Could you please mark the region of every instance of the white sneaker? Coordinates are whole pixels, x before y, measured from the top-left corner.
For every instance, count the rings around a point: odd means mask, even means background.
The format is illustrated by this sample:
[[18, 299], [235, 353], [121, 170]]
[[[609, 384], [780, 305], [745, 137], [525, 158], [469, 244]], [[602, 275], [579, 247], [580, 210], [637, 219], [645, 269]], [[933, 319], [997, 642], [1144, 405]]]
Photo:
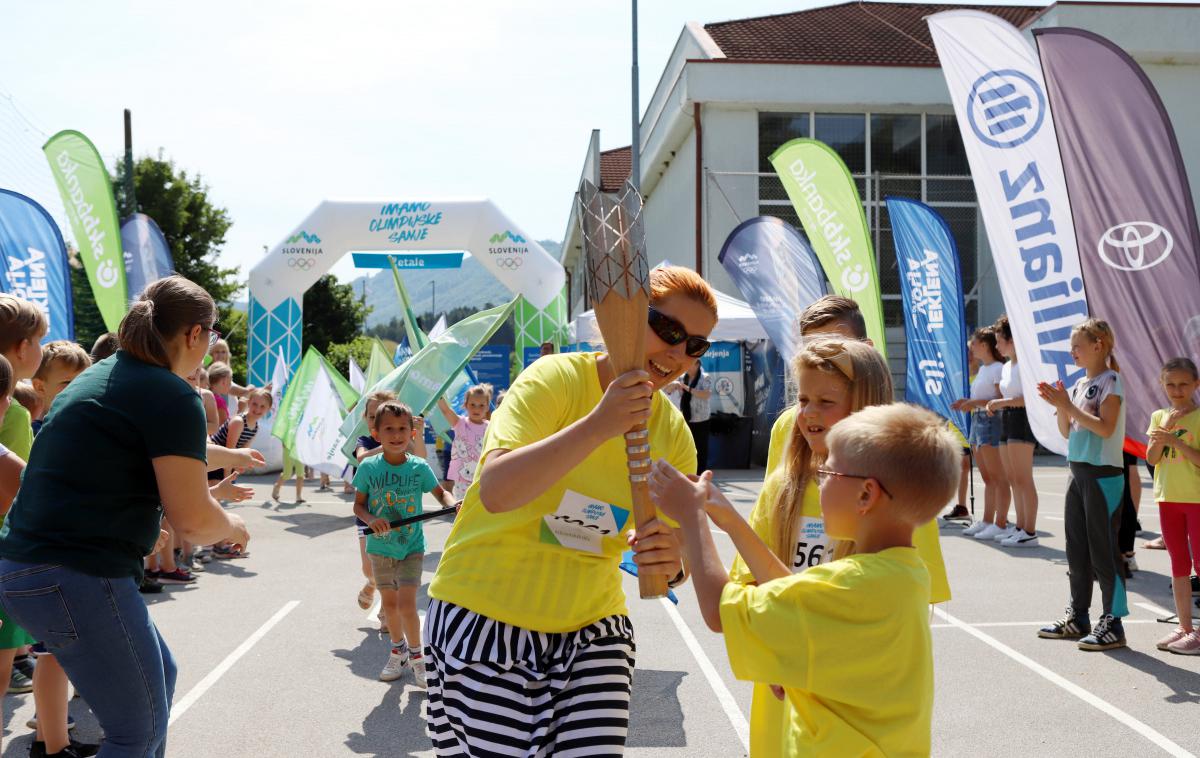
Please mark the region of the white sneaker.
[[398, 679], [402, 676], [405, 669], [409, 665], [410, 653], [406, 647], [399, 652], [390, 652], [386, 663], [379, 676], [380, 681], [390, 682]]
[[1000, 542], [1014, 535], [1018, 531], [1016, 527], [1010, 523], [996, 534], [993, 538], [993, 541]]
[[973, 537], [988, 527], [993, 525], [989, 522], [983, 521], [981, 520], [974, 523], [964, 529], [962, 533], [964, 536]]
[[1036, 534], [1030, 534], [1024, 531], [1017, 529], [1014, 534], [1001, 541], [1000, 544], [1005, 547], [1016, 548], [1029, 548], [1039, 546], [1039, 540]]
[[1131, 572], [1140, 571], [1134, 554], [1131, 553], [1123, 557], [1128, 567]]
[[1005, 534], [1004, 529], [1001, 528], [992, 523], [988, 523], [985, 528], [973, 535], [974, 539], [983, 541], [992, 540], [999, 534]]
[[414, 673], [414, 682], [416, 686], [422, 689], [426, 689], [426, 666], [423, 657], [417, 657], [412, 659], [410, 664]]

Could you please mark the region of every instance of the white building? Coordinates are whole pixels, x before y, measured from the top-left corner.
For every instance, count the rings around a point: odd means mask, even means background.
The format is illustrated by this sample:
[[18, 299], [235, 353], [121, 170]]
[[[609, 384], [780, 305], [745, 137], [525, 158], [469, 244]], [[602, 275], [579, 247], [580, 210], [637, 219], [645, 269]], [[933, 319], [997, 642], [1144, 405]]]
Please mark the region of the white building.
[[[702, 25], [691, 22], [683, 29], [640, 122], [641, 188], [646, 199], [645, 218], [650, 264], [666, 259], [693, 266], [720, 290], [738, 293], [716, 258], [731, 229], [755, 215], [772, 215], [800, 225], [766, 157], [792, 137], [813, 137], [834, 146], [855, 176], [875, 242], [894, 370], [903, 383], [902, 311], [894, 251], [882, 197], [902, 194], [923, 200], [942, 213], [957, 239], [967, 294], [967, 324], [990, 323], [1004, 308], [950, 98], [924, 16], [962, 6], [867, 2], [837, 5], [800, 12]], [[1200, 6], [1129, 3], [1061, 2], [1048, 6], [972, 6], [1005, 18], [1032, 37], [1031, 29], [1060, 26], [1084, 28], [1113, 40], [1136, 59], [1156, 86], [1173, 121], [1194, 189], [1200, 185], [1200, 78]], [[581, 173], [606, 189], [617, 189], [630, 171], [629, 147], [601, 152], [599, 132], [592, 132]], [[573, 208], [565, 233], [563, 263], [569, 273], [571, 316], [586, 310], [578, 225]]]

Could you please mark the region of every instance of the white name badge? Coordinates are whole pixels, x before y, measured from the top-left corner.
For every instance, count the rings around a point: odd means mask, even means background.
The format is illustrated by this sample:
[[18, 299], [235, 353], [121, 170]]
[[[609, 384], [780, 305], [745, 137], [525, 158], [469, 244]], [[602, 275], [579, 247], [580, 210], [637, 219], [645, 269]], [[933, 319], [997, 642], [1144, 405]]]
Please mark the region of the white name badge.
[[793, 559], [792, 566], [793, 573], [799, 573], [807, 568], [821, 564], [826, 557], [826, 550], [830, 541], [824, 530], [823, 518], [802, 517], [799, 529], [799, 534]]
[[620, 537], [629, 519], [629, 510], [591, 498], [567, 489], [556, 511], [542, 518], [540, 542], [601, 555], [604, 538]]

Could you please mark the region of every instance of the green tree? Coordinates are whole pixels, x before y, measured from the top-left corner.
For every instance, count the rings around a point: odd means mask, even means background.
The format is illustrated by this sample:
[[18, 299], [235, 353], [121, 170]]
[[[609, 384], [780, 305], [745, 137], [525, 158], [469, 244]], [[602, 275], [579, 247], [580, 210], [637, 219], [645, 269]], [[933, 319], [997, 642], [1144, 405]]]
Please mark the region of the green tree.
[[325, 354], [330, 344], [349, 343], [361, 334], [369, 309], [357, 296], [350, 284], [340, 284], [333, 275], [326, 274], [310, 287], [303, 297], [303, 350], [312, 345]]
[[324, 352], [325, 356], [337, 369], [344, 377], [349, 377], [349, 358], [353, 357], [359, 367], [365, 371], [370, 360], [373, 338], [365, 335], [360, 335], [347, 343], [330, 343]]
[[[135, 162], [133, 175], [137, 205], [136, 210], [126, 190], [124, 163], [118, 161], [113, 182], [118, 214], [122, 221], [137, 210], [149, 215], [160, 227], [171, 251], [175, 271], [205, 288], [218, 304], [218, 329], [224, 333], [230, 345], [235, 378], [244, 382], [246, 369], [246, 316], [232, 308], [232, 299], [241, 286], [238, 269], [219, 267], [217, 259], [231, 223], [227, 211], [212, 204], [208, 198], [208, 187], [199, 175], [192, 177], [165, 158], [161, 152], [155, 157], [144, 156]], [[77, 340], [87, 348], [105, 330], [84, 271], [74, 254], [71, 272]]]
[[226, 209], [214, 205], [208, 198], [209, 188], [200, 174], [192, 176], [164, 157], [161, 149], [156, 157], [145, 156], [134, 162], [133, 173], [136, 209], [126, 190], [124, 162], [118, 161], [115, 172], [114, 191], [119, 214], [123, 220], [136, 211], [144, 212], [158, 224], [170, 248], [175, 272], [204, 287], [218, 304], [218, 327], [229, 344], [235, 380], [243, 384], [247, 376], [247, 316], [233, 307], [233, 299], [242, 285], [238, 268], [222, 268], [217, 260], [232, 222]]

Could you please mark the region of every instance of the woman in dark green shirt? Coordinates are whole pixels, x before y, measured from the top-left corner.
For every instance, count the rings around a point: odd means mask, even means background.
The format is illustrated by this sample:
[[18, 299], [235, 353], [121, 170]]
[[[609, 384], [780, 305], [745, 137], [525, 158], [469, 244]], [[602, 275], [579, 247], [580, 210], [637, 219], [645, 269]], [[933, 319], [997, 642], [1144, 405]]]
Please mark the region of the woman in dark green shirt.
[[52, 652], [94, 711], [106, 736], [99, 755], [105, 758], [164, 756], [166, 731], [176, 672], [174, 661], [138, 593], [143, 557], [156, 549], [164, 512], [182, 538], [201, 545], [227, 540], [244, 545], [249, 538], [241, 517], [224, 511], [209, 493], [206, 475], [206, 419], [199, 397], [184, 378], [198, 367], [219, 334], [214, 328], [216, 306], [207, 292], [187, 279], [175, 275], [149, 285], [122, 321], [119, 333], [121, 350], [84, 372], [59, 395], [33, 446], [23, 483], [0, 535], [0, 601], [9, 614]]

